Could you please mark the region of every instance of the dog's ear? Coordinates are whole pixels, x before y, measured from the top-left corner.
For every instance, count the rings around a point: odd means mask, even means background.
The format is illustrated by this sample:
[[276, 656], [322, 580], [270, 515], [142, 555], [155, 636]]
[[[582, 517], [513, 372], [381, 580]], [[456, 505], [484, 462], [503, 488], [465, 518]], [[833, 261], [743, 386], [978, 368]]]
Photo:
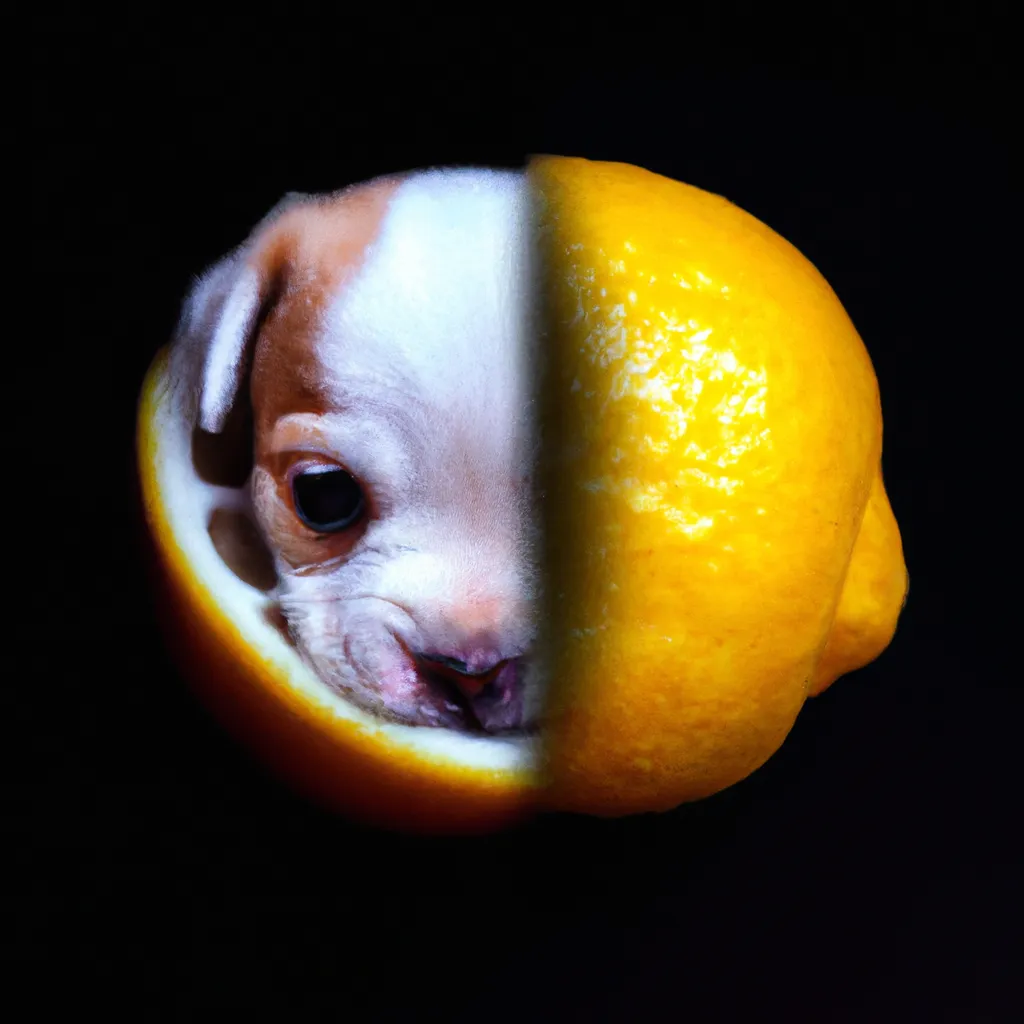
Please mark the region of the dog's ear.
[[272, 304], [279, 285], [282, 266], [280, 245], [274, 245], [271, 227], [284, 213], [308, 198], [300, 193], [290, 193], [263, 219], [243, 245], [210, 268], [198, 278], [185, 302], [174, 340], [174, 351], [178, 364], [176, 375], [189, 392], [188, 399], [194, 427], [217, 435], [223, 431], [245, 378], [247, 365], [260, 322]]

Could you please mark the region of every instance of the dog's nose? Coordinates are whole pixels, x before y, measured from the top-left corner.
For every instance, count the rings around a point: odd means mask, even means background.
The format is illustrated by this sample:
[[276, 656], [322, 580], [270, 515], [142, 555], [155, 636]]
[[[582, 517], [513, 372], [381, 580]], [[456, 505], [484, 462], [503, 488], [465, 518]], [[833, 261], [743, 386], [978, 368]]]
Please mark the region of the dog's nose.
[[447, 653], [432, 651], [419, 654], [418, 658], [431, 672], [444, 677], [456, 685], [465, 696], [474, 697], [481, 693], [487, 685], [495, 679], [508, 660], [488, 651]]

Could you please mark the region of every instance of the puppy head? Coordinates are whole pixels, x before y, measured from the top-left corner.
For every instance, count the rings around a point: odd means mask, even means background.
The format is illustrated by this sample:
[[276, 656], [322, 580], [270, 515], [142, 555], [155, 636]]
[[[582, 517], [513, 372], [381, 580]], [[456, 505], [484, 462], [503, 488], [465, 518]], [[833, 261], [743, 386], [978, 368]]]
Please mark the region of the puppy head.
[[249, 483], [256, 521], [274, 556], [279, 579], [277, 598], [294, 639], [321, 678], [368, 710], [406, 723], [498, 732], [529, 726], [541, 707], [538, 673], [529, 656], [535, 633], [537, 525], [533, 499], [534, 399], [529, 250], [529, 200], [525, 180], [517, 173], [465, 170], [427, 172], [369, 183], [328, 198], [288, 200], [258, 228], [248, 242], [200, 280], [187, 307], [176, 347], [196, 423], [206, 432], [223, 432], [247, 390], [251, 401], [253, 467]]

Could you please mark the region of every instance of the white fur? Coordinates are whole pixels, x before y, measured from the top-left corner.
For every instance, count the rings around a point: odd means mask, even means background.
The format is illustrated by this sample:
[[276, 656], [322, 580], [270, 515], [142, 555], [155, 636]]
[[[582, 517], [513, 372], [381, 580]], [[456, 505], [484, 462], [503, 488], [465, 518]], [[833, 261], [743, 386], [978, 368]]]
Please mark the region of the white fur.
[[218, 432], [222, 429], [236, 391], [246, 339], [253, 329], [261, 300], [261, 282], [257, 271], [247, 265], [235, 279], [214, 329], [204, 371], [205, 384], [200, 401], [200, 424], [205, 431]]

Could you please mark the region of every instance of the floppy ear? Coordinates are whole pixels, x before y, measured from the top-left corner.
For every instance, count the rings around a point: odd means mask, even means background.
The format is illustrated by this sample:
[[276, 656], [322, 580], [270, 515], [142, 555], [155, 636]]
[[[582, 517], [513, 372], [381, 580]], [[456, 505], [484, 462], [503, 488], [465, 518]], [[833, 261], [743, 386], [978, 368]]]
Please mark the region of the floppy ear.
[[268, 229], [282, 214], [308, 198], [300, 193], [290, 193], [263, 219], [244, 244], [203, 273], [194, 285], [184, 305], [174, 341], [174, 351], [178, 364], [175, 370], [181, 384], [186, 387], [194, 425], [209, 433], [222, 432], [242, 385], [247, 362], [261, 320], [276, 292], [279, 267], [268, 247]]

